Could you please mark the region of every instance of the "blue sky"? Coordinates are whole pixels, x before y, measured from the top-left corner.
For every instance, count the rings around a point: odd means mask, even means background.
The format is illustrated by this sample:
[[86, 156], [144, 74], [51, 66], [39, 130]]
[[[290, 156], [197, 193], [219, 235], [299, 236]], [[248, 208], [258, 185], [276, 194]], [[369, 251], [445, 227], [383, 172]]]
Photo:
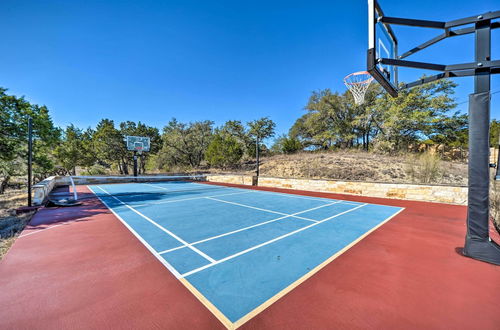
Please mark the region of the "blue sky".
[[[311, 91], [326, 88], [342, 92], [346, 90], [341, 79], [351, 72], [365, 70], [367, 41], [367, 0], [339, 1], [189, 1], [75, 1], [41, 1], [3, 0], [0, 4], [2, 39], [0, 46], [0, 86], [8, 88], [11, 93], [48, 106], [56, 125], [63, 126], [72, 123], [80, 127], [95, 126], [101, 118], [110, 118], [118, 122], [127, 120], [140, 121], [161, 128], [172, 117], [185, 121], [210, 119], [219, 124], [231, 119], [246, 121], [265, 116], [271, 117], [277, 124], [277, 133], [285, 133], [302, 113]], [[473, 1], [446, 0], [396, 1], [380, 0], [386, 15], [436, 20], [451, 20], [500, 9], [496, 0]], [[473, 61], [473, 36], [451, 38], [426, 50], [411, 59], [450, 64]], [[404, 51], [436, 35], [437, 30], [401, 27], [395, 29], [400, 42], [400, 51]], [[473, 78], [459, 78], [456, 97], [458, 102], [465, 102], [473, 87]], [[493, 32], [492, 59], [500, 59], [500, 29]], [[410, 81], [418, 77], [422, 72], [407, 69], [400, 72], [400, 80]], [[493, 95], [492, 118], [500, 118], [500, 93]], [[492, 91], [500, 90], [500, 75], [492, 78]], [[458, 109], [466, 111], [467, 103], [459, 105]]]

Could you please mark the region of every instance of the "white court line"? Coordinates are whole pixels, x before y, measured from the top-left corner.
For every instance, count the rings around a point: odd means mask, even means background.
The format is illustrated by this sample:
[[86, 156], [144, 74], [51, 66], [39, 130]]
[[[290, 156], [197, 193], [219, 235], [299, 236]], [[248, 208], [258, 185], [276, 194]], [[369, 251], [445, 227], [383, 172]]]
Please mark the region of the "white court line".
[[[163, 183], [159, 183], [156, 185], [151, 184], [147, 183], [142, 183], [143, 185], [147, 185], [155, 188], [160, 189], [166, 190], [172, 192], [177, 192], [188, 191], [192, 189], [172, 189], [165, 187], [159, 185]], [[184, 184], [186, 185], [184, 186], [188, 186], [205, 187], [199, 190], [211, 190], [215, 188], [213, 188], [214, 186], [213, 185], [209, 186], [209, 185], [196, 184], [196, 183], [189, 182]], [[237, 189], [239, 188], [234, 188], [223, 186], [215, 186], [215, 187], [226, 190], [229, 189]], [[168, 186], [168, 183], [164, 183], [167, 184]], [[213, 187], [212, 188], [208, 188], [211, 187]]]
[[310, 228], [342, 215], [348, 213], [365, 206], [369, 204], [365, 203], [340, 213], [324, 219], [320, 221], [298, 229], [268, 241], [252, 247], [229, 256], [222, 259], [217, 260], [217, 261], [195, 269], [185, 273], [180, 276], [183, 278], [203, 270], [214, 266], [218, 264], [234, 258], [247, 253], [254, 250], [272, 243]]
[[[122, 223], [127, 229], [131, 231], [134, 236], [159, 260], [177, 279], [180, 279], [181, 277], [180, 273], [168, 262], [160, 256], [154, 248], [148, 243], [119, 215], [98, 195], [94, 191], [90, 186], [86, 187], [95, 194], [98, 198]], [[101, 189], [100, 187], [97, 188]]]
[[[211, 197], [204, 197], [207, 199], [235, 205], [239, 206], [258, 210], [270, 213], [278, 214], [283, 215], [287, 215], [292, 216], [292, 215], [276, 211], [261, 208], [255, 207], [248, 205], [234, 202], [226, 201], [224, 200]], [[313, 219], [302, 217], [297, 216], [293, 216], [293, 217], [313, 222], [318, 222], [318, 221]]]
[[206, 197], [216, 197], [232, 195], [243, 194], [249, 193], [251, 192], [244, 191], [242, 192], [238, 192], [232, 193], [222, 194], [207, 196], [193, 197], [180, 199], [165, 201], [158, 202], [154, 202], [143, 204], [138, 204], [133, 206], [138, 207], [139, 207], [151, 205], [155, 205], [162, 204], [178, 202], [185, 201], [200, 199], [202, 199]]
[[211, 262], [215, 262], [216, 261], [195, 247], [187, 245], [190, 244], [167, 229], [163, 227], [145, 215], [135, 209], [115, 196], [112, 195], [105, 190], [99, 186], [96, 187], [98, 188], [122, 204], [154, 225], [161, 230], [168, 234], [172, 237], [177, 240], [182, 244], [186, 245], [187, 246], [192, 250], [204, 258]]
[[319, 200], [325, 202], [331, 201], [332, 200], [336, 200], [340, 201], [340, 203], [351, 205], [360, 205], [361, 203], [347, 201], [343, 200], [335, 199], [331, 199], [323, 197], [316, 197], [310, 196], [312, 197], [295, 194], [278, 192], [273, 191], [257, 190], [253, 190], [251, 191], [258, 193], [271, 194], [276, 194], [283, 195], [287, 197], [303, 199], [310, 200]]
[[[273, 219], [253, 225], [236, 230], [224, 233], [216, 236], [210, 237], [205, 239], [190, 243], [190, 245], [194, 245], [226, 236], [246, 230], [267, 224], [281, 220], [286, 218], [293, 217], [296, 215], [315, 210], [321, 208], [339, 203], [338, 201], [327, 204], [322, 205], [309, 209], [298, 212], [288, 215]], [[186, 247], [184, 246], [180, 246], [173, 248], [159, 252], [159, 254], [162, 254], [174, 251]]]
[[175, 202], [179, 201], [183, 201], [197, 199], [201, 199], [209, 197], [214, 197], [225, 196], [241, 194], [249, 193], [251, 192], [242, 191], [240, 192], [228, 193], [215, 195], [207, 196], [202, 196], [189, 198], [173, 200], [169, 201], [155, 202], [150, 203], [153, 204], [162, 204]]
[[[18, 238], [20, 238], [32, 235], [33, 234], [40, 233], [46, 230], [61, 226], [62, 226], [68, 223], [67, 221], [66, 223], [50, 226], [49, 227], [37, 230], [34, 231], [29, 233], [20, 235]], [[35, 228], [31, 228], [29, 229], [33, 229]]]

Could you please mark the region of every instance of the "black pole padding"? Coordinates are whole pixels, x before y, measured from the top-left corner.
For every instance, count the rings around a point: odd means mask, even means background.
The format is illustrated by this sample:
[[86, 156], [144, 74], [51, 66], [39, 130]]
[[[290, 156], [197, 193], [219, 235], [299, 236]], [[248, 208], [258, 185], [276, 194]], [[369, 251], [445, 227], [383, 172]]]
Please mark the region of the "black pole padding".
[[138, 176], [138, 172], [137, 155], [137, 151], [134, 151], [133, 162], [134, 160], [134, 177], [137, 177]]
[[468, 197], [467, 232], [463, 254], [469, 257], [494, 264], [500, 265], [500, 246], [489, 238], [489, 132], [490, 92], [479, 93], [471, 94], [469, 98], [469, 165], [468, 176], [469, 180]]
[[28, 179], [27, 183], [28, 187], [27, 206], [30, 207], [32, 206], [32, 119], [30, 116], [28, 119], [28, 173]]
[[[489, 183], [490, 179], [489, 160], [489, 142], [491, 87], [490, 77], [491, 73], [490, 69], [477, 69], [474, 79], [474, 94], [469, 95], [469, 150], [468, 173], [468, 197], [467, 230], [463, 255], [500, 266], [500, 246], [489, 237]], [[491, 56], [491, 20], [486, 20], [475, 23], [475, 61], [478, 63], [489, 60]]]

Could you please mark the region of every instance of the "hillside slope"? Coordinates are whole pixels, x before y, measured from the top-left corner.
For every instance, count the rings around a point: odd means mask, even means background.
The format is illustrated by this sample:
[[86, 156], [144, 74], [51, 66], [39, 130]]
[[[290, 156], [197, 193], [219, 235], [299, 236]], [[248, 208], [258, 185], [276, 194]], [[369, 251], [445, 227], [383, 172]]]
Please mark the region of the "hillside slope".
[[[261, 159], [260, 175], [265, 176], [303, 178], [330, 179], [360, 181], [402, 183], [423, 183], [457, 185], [467, 185], [467, 164], [461, 162], [439, 161], [436, 157], [421, 155], [395, 156], [383, 155], [372, 153], [352, 151], [339, 151], [334, 152], [310, 153], [306, 152], [290, 155], [279, 155], [267, 157]], [[255, 162], [248, 162], [241, 170], [249, 175], [254, 172]]]

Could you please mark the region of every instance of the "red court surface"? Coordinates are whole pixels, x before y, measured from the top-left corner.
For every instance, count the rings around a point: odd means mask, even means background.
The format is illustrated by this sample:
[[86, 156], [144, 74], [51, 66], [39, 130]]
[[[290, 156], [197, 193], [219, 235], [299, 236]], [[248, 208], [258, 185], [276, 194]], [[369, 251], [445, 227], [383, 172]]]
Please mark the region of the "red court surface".
[[[500, 267], [463, 257], [459, 253], [464, 241], [466, 208], [462, 206], [266, 188], [258, 189], [406, 207], [404, 211], [372, 233], [299, 286], [243, 325], [240, 329], [368, 329], [374, 328], [395, 329], [498, 329], [500, 322]], [[0, 264], [0, 325], [2, 329], [92, 329], [115, 328], [171, 329], [225, 329], [216, 317], [165, 268], [98, 199], [88, 199], [78, 208], [41, 208]], [[79, 186], [80, 197], [90, 193], [86, 187]], [[248, 186], [230, 185], [248, 190]]]

